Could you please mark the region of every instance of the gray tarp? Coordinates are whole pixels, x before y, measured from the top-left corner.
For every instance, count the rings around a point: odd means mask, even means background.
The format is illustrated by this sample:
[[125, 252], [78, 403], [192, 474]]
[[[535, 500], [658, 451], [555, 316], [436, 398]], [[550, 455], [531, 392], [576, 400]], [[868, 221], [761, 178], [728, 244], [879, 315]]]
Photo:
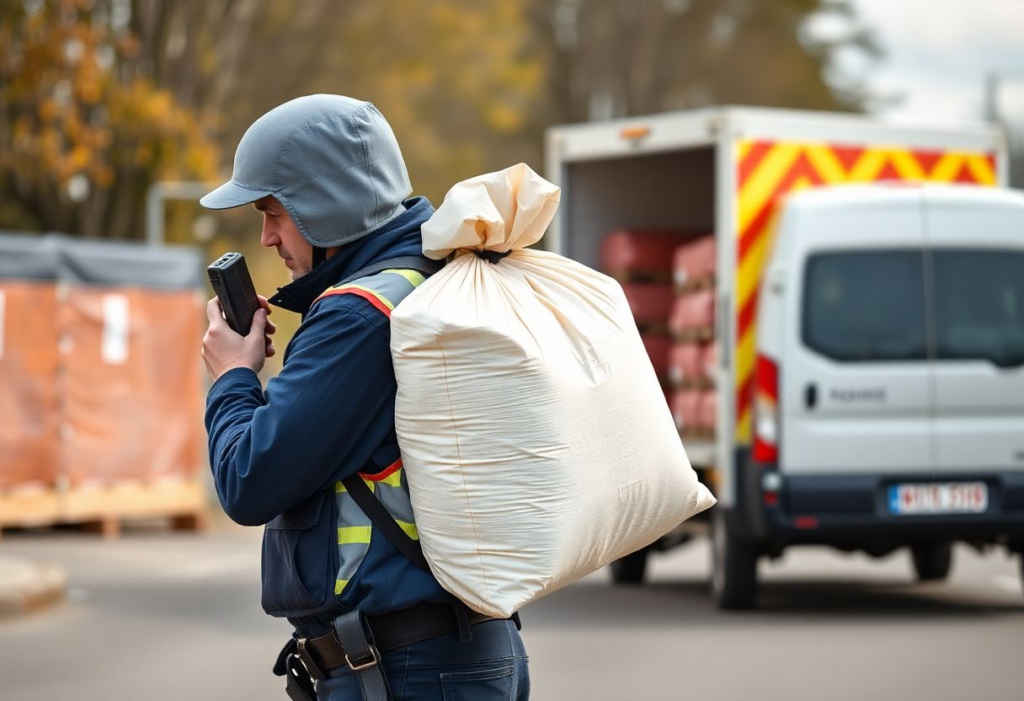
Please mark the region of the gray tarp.
[[43, 280], [53, 280], [57, 278], [60, 262], [58, 237], [50, 236], [7, 235], [0, 234], [0, 279]]
[[82, 240], [58, 234], [31, 235], [13, 234], [0, 234], [0, 279], [48, 279], [88, 285], [141, 287], [151, 289], [176, 289], [197, 288], [205, 284], [205, 277], [202, 253], [196, 248], [184, 246], [154, 248], [143, 244]]

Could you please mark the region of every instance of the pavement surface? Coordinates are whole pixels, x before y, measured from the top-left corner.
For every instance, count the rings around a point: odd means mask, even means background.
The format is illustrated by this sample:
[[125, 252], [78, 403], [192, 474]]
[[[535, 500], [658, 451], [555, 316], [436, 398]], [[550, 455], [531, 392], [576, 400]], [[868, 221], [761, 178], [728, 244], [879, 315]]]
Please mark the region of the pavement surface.
[[[890, 699], [1019, 701], [1024, 698], [1024, 603], [1019, 560], [994, 550], [983, 556], [966, 548], [957, 548], [953, 574], [947, 582], [923, 585], [913, 581], [908, 555], [900, 553], [878, 561], [816, 549], [792, 550], [780, 561], [763, 564], [763, 604], [757, 611], [727, 614], [716, 611], [707, 594], [708, 553], [705, 541], [698, 541], [653, 560], [650, 583], [640, 587], [613, 587], [604, 571], [528, 607], [523, 614], [535, 700], [589, 699], [612, 700], [660, 699], [829, 701]], [[203, 536], [149, 530], [126, 531], [120, 540], [106, 542], [92, 535], [63, 532], [5, 533], [0, 545], [0, 559], [53, 563], [68, 572], [66, 601], [29, 615], [0, 619], [0, 698], [26, 701], [133, 699], [234, 699], [252, 701], [285, 699], [282, 686], [269, 669], [289, 630], [286, 623], [262, 615], [259, 602], [259, 531], [220, 524]]]

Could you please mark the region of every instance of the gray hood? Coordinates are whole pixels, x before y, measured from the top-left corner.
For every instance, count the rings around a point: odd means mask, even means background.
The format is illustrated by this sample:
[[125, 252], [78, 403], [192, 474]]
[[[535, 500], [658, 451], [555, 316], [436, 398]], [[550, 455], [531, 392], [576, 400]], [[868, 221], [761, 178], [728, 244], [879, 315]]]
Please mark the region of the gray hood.
[[225, 209], [250, 204], [266, 196], [273, 195], [287, 209], [305, 240], [317, 247], [339, 246], [357, 240], [390, 221], [404, 211], [403, 201], [412, 190], [404, 160], [391, 127], [373, 104], [342, 96], [321, 94], [302, 97], [283, 104], [260, 117], [245, 133], [236, 151], [231, 180], [199, 200], [209, 209]]

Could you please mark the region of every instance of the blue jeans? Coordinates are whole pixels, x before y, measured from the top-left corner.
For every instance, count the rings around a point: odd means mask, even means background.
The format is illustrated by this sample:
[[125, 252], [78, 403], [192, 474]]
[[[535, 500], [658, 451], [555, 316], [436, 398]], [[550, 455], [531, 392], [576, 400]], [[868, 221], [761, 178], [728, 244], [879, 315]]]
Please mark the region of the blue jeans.
[[[391, 651], [383, 655], [382, 665], [395, 701], [528, 701], [530, 688], [527, 655], [521, 638], [513, 621], [495, 620], [475, 625], [471, 628], [473, 639], [464, 643], [460, 642], [458, 633], [446, 634]], [[358, 701], [362, 698], [358, 682], [353, 671], [343, 667], [333, 671], [331, 677], [316, 684], [319, 701]]]

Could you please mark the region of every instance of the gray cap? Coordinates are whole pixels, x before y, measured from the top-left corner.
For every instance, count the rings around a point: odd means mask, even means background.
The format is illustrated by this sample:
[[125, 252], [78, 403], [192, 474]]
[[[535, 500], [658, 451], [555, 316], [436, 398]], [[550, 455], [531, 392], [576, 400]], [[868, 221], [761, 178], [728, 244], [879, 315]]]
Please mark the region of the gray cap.
[[248, 204], [272, 194], [289, 212], [301, 235], [315, 247], [339, 246], [365, 236], [405, 211], [402, 203], [412, 190], [402, 153], [390, 126], [373, 104], [342, 96], [322, 94], [298, 98], [280, 105], [258, 119], [244, 134], [236, 151], [231, 180], [202, 198], [199, 203], [210, 209], [226, 209]]

